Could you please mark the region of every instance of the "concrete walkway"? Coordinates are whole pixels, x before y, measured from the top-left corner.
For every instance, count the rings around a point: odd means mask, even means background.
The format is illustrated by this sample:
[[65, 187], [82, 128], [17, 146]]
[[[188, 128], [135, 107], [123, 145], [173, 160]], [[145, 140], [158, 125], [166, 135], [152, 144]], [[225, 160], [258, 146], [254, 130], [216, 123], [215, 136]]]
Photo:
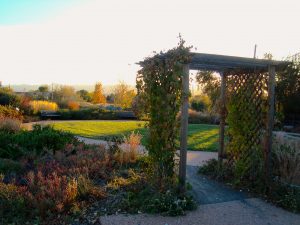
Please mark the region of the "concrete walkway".
[[194, 198], [200, 205], [207, 204], [211, 204], [231, 201], [238, 200], [243, 200], [247, 198], [248, 198], [247, 194], [231, 189], [231, 188], [224, 185], [213, 180], [208, 179], [204, 176], [201, 176], [198, 172], [198, 167], [192, 166], [187, 166], [187, 180], [192, 186], [192, 193], [194, 197]]

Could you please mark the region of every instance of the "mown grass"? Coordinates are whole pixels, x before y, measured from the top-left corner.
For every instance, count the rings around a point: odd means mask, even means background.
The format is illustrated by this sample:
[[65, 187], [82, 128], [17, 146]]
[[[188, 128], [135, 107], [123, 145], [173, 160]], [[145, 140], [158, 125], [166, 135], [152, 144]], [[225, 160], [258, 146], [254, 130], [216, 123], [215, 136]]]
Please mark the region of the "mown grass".
[[[55, 129], [67, 131], [79, 136], [97, 139], [103, 139], [110, 136], [121, 136], [129, 134], [133, 131], [138, 132], [143, 135], [142, 144], [146, 144], [146, 140], [147, 130], [145, 127], [146, 122], [142, 121], [70, 121], [66, 122], [62, 122], [54, 123], [53, 125]], [[218, 126], [214, 125], [198, 124], [189, 124], [188, 131], [188, 149], [191, 150], [214, 151], [217, 151], [218, 145]], [[178, 145], [179, 147], [179, 140]]]

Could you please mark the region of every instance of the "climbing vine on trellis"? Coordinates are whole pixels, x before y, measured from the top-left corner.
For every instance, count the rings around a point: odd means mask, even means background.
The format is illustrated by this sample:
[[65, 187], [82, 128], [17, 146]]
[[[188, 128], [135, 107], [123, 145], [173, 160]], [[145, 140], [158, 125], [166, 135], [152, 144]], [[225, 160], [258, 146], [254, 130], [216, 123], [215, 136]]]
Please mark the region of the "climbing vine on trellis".
[[149, 134], [147, 148], [149, 150], [150, 166], [150, 174], [155, 185], [159, 190], [164, 190], [175, 181], [174, 171], [175, 167], [174, 159], [176, 150], [175, 141], [178, 135], [179, 128], [178, 119], [178, 114], [180, 109], [182, 94], [182, 76], [183, 64], [188, 63], [191, 59], [190, 47], [184, 47], [184, 41], [181, 39], [177, 47], [166, 52], [161, 52], [140, 62], [142, 69], [138, 71], [137, 78], [137, 85], [138, 95], [143, 97], [143, 101], [144, 111], [148, 114], [149, 120]]
[[228, 74], [226, 78], [228, 94], [228, 105], [227, 103], [228, 114], [227, 118], [228, 128], [227, 133], [229, 137], [229, 141], [226, 147], [226, 150], [230, 159], [229, 163], [232, 163], [234, 175], [237, 182], [241, 182], [245, 179], [254, 183], [259, 180], [259, 176], [262, 176], [263, 164], [263, 132], [265, 128], [265, 115], [267, 99], [267, 74], [256, 72], [244, 72], [232, 75]]

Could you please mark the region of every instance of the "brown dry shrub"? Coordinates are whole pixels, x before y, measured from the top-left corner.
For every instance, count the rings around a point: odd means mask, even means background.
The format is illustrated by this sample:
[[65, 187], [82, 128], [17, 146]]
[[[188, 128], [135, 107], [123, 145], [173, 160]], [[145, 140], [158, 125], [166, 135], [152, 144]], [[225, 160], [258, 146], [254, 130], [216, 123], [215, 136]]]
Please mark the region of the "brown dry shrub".
[[12, 118], [2, 118], [4, 119], [0, 119], [0, 130], [5, 130], [3, 131], [11, 132], [15, 133], [21, 130], [21, 128], [22, 122], [20, 120]]
[[0, 105], [0, 119], [10, 118], [12, 119], [16, 119], [21, 121], [23, 120], [23, 116], [21, 112], [17, 109], [13, 107], [9, 106], [4, 106]]
[[69, 101], [68, 104], [68, 108], [71, 110], [78, 110], [80, 108], [80, 104], [77, 102], [73, 101]]

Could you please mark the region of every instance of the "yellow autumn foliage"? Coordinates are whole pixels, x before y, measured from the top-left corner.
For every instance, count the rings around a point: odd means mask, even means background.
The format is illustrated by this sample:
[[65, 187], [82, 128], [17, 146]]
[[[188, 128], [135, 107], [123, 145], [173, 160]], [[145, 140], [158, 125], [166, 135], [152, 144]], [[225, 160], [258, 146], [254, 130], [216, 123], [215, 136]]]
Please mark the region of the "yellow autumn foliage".
[[54, 111], [58, 110], [58, 106], [57, 103], [53, 102], [38, 100], [33, 100], [35, 101], [31, 101], [30, 104], [31, 108], [33, 109], [34, 113], [40, 112], [42, 110], [47, 110]]

